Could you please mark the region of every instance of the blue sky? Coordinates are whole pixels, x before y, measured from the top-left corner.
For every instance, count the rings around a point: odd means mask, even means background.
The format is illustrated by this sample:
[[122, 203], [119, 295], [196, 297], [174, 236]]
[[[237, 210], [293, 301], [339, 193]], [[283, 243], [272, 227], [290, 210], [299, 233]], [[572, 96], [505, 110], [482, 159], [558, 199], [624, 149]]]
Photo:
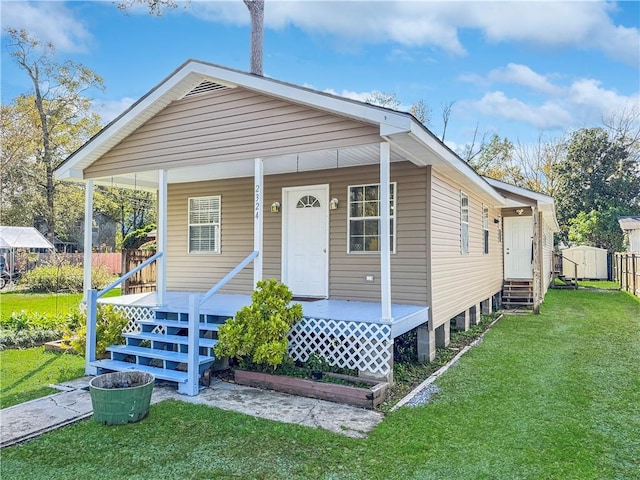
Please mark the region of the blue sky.
[[[565, 1], [561, 2], [400, 1], [302, 2], [265, 0], [264, 74], [273, 78], [362, 100], [376, 90], [395, 93], [405, 109], [420, 99], [432, 108], [431, 131], [440, 136], [442, 105], [455, 100], [446, 139], [455, 150], [470, 141], [477, 126], [479, 133], [496, 133], [515, 142], [535, 142], [541, 134], [552, 138], [567, 130], [600, 124], [602, 118], [640, 104], [640, 2]], [[158, 17], [149, 15], [142, 5], [123, 13], [113, 1], [34, 2], [2, 0], [0, 7], [2, 29], [2, 101], [4, 105], [30, 88], [27, 76], [16, 68], [7, 53], [5, 27], [24, 28], [35, 37], [55, 43], [60, 60], [71, 59], [92, 69], [104, 78], [106, 92], [92, 92], [97, 110], [107, 122], [165, 78], [189, 57], [242, 70], [249, 70], [249, 15], [242, 1], [193, 1]]]

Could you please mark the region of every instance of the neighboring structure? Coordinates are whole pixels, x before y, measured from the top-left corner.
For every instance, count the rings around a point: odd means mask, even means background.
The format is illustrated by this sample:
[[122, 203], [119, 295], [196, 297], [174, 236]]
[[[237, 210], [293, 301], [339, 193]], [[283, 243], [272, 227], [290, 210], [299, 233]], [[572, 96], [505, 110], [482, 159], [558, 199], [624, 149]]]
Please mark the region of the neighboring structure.
[[54, 246], [36, 229], [32, 227], [0, 226], [0, 263], [3, 265], [0, 268], [0, 288], [5, 287], [5, 282], [13, 280], [17, 269], [16, 253], [20, 249], [42, 251], [53, 250]]
[[[608, 253], [607, 249], [584, 245], [564, 249], [561, 251], [564, 263], [563, 268], [564, 276], [572, 278], [576, 275], [578, 279], [608, 280]], [[574, 264], [577, 264], [576, 267], [574, 274]]]
[[[92, 193], [95, 183], [158, 191], [157, 292], [102, 300], [118, 304], [133, 317], [126, 347], [112, 349], [112, 360], [96, 362], [88, 349], [87, 372], [132, 367], [124, 361], [133, 358], [137, 366], [178, 383], [182, 392], [197, 393], [197, 375], [213, 362], [211, 351], [214, 327], [251, 300], [249, 296], [258, 280], [271, 277], [286, 283], [303, 305], [304, 318], [290, 333], [290, 354], [303, 362], [312, 350], [323, 354], [331, 363], [382, 376], [391, 376], [393, 339], [417, 326], [419, 356], [433, 360], [436, 348], [449, 344], [450, 321], [463, 330], [498, 303], [505, 279], [530, 281], [530, 301], [537, 309], [550, 280], [553, 231], [557, 229], [552, 198], [481, 177], [411, 115], [200, 62], [188, 61], [75, 153], [56, 172], [58, 178], [86, 181], [87, 232], [91, 230]], [[177, 338], [184, 330], [190, 318], [189, 337]], [[142, 340], [151, 340], [153, 349], [140, 347]], [[164, 371], [153, 367], [155, 360], [163, 364]], [[181, 364], [188, 364], [188, 375], [180, 371]], [[94, 294], [87, 291], [90, 306]]]
[[624, 217], [618, 217], [618, 221], [622, 230], [624, 231], [628, 252], [640, 252], [640, 216], [628, 216]]

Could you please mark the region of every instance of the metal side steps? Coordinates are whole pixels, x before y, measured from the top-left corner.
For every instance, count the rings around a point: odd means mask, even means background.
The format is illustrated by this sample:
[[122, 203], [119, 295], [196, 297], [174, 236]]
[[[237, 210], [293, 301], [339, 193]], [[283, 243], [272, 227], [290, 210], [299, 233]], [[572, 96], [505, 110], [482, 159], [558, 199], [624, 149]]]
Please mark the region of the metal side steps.
[[[91, 362], [91, 365], [97, 368], [98, 372], [138, 370], [150, 373], [159, 379], [178, 383], [179, 388], [188, 381], [187, 367], [188, 363], [188, 314], [183, 312], [156, 311], [155, 320], [137, 321], [141, 331], [124, 333], [125, 345], [112, 345], [106, 348], [112, 358]], [[214, 348], [217, 343], [217, 333], [219, 326], [228, 318], [214, 315], [201, 314], [198, 325], [198, 373], [201, 377], [215, 362]]]

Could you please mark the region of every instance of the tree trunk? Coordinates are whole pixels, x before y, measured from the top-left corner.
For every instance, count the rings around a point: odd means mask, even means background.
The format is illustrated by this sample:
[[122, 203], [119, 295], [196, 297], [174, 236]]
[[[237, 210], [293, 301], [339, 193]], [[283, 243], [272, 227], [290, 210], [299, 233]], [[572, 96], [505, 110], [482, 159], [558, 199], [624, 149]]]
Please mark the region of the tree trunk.
[[251, 34], [250, 72], [254, 74], [262, 76], [263, 74], [263, 43], [264, 33], [263, 29], [264, 17], [264, 0], [243, 0], [248, 9], [250, 14], [252, 27]]

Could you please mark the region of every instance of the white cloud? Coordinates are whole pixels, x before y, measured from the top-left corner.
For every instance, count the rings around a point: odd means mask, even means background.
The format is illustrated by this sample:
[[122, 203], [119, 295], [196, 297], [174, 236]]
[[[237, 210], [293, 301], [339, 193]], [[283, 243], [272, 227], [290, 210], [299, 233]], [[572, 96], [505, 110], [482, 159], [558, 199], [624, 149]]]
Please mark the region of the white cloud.
[[[517, 42], [550, 48], [565, 47], [600, 50], [610, 57], [634, 65], [639, 65], [640, 32], [636, 29], [613, 24], [610, 12], [615, 7], [609, 2], [546, 1], [526, 2], [471, 2], [467, 1], [437, 2], [426, 1], [420, 2], [392, 1], [310, 2], [279, 1], [265, 4], [265, 27], [279, 29], [292, 25], [310, 33], [335, 36], [363, 43], [393, 42], [406, 46], [433, 46], [455, 55], [464, 55], [466, 51], [459, 37], [460, 29], [478, 30], [491, 42]], [[242, 2], [193, 1], [189, 9], [191, 14], [207, 20], [242, 25], [249, 24], [249, 15]]]
[[530, 105], [520, 100], [508, 97], [501, 91], [487, 92], [479, 101], [469, 101], [461, 102], [461, 107], [467, 108], [471, 108], [487, 116], [495, 116], [511, 120], [515, 120], [525, 122], [541, 129], [549, 129], [568, 126], [572, 124], [572, 117], [570, 113], [557, 103], [547, 102], [539, 106]]
[[332, 89], [325, 89], [324, 92], [329, 94], [343, 97], [359, 101], [364, 102], [368, 99], [375, 93], [374, 91], [368, 92], [358, 92], [347, 90], [342, 90], [342, 92], [338, 92]]
[[129, 97], [125, 97], [118, 100], [106, 100], [102, 101], [98, 100], [93, 100], [93, 105], [94, 111], [100, 115], [102, 124], [106, 125], [130, 107], [130, 106], [137, 100]]
[[569, 87], [567, 95], [567, 101], [573, 105], [581, 113], [581, 119], [586, 122], [599, 120], [610, 117], [613, 113], [622, 111], [635, 105], [640, 105], [640, 92], [634, 95], [628, 96], [621, 95], [614, 91], [605, 89], [600, 86], [601, 82], [593, 79], [581, 79], [576, 81]]
[[603, 88], [600, 81], [590, 78], [580, 78], [566, 84], [549, 80], [560, 76], [555, 74], [541, 75], [527, 66], [518, 64], [508, 64], [507, 66], [492, 70], [485, 77], [474, 74], [462, 76], [460, 80], [472, 82], [479, 86], [487, 88], [496, 83], [522, 86], [530, 90], [533, 96], [528, 93], [522, 94], [528, 98], [539, 98], [543, 94], [544, 102], [540, 105], [532, 105], [533, 100], [525, 101], [509, 97], [502, 91], [493, 91], [486, 94], [479, 100], [461, 102], [457, 107], [462, 107], [462, 111], [473, 111], [510, 120], [518, 120], [532, 125], [538, 128], [569, 128], [579, 124], [590, 124], [609, 117], [615, 112], [640, 104], [640, 92], [628, 96]]
[[494, 70], [489, 73], [488, 78], [490, 81], [497, 82], [511, 83], [527, 87], [540, 92], [551, 94], [558, 94], [562, 92], [561, 88], [553, 84], [544, 76], [533, 71], [532, 69], [525, 65], [510, 63], [506, 66]]
[[2, 1], [2, 17], [1, 22], [3, 33], [6, 28], [25, 29], [32, 36], [43, 42], [52, 42], [57, 50], [65, 52], [84, 52], [92, 39], [90, 32], [85, 28], [61, 2]]

